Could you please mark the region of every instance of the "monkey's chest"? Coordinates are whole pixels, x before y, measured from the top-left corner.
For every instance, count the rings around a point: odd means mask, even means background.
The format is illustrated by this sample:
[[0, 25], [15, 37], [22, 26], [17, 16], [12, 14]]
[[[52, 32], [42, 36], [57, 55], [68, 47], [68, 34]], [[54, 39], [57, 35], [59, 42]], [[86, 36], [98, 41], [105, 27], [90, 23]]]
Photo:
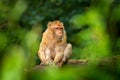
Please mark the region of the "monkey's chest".
[[57, 46], [53, 49], [52, 50], [51, 52], [53, 53], [51, 53], [53, 60], [57, 54], [64, 54], [64, 49], [66, 49], [62, 46]]

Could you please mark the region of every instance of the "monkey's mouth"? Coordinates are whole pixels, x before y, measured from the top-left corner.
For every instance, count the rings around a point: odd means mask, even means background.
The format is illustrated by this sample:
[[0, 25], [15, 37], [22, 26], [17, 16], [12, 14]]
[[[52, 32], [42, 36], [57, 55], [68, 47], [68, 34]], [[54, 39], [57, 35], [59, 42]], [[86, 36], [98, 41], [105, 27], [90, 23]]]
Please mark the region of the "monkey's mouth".
[[62, 40], [62, 37], [64, 36], [61, 36], [57, 37], [58, 40]]

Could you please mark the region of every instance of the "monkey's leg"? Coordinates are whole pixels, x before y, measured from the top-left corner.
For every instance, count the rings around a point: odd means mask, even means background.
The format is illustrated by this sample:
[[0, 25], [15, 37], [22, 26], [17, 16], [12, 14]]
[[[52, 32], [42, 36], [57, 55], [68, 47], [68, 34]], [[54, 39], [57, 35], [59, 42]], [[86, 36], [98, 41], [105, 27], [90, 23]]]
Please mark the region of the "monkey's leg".
[[45, 52], [46, 58], [46, 64], [52, 64], [53, 63], [52, 56], [51, 52], [49, 48], [47, 48]]
[[69, 45], [68, 43], [64, 51], [64, 55], [62, 61], [65, 62], [66, 62], [66, 59], [67, 61], [70, 57], [72, 53], [72, 46], [69, 42]]
[[59, 63], [57, 62], [60, 62], [63, 56], [63, 53], [59, 52], [57, 53], [56, 54], [54, 59], [54, 63], [57, 64]]
[[58, 66], [60, 67], [65, 63], [67, 62], [70, 57], [72, 53], [72, 45], [71, 44], [67, 44], [66, 48], [65, 48], [63, 57], [61, 61], [59, 62]]

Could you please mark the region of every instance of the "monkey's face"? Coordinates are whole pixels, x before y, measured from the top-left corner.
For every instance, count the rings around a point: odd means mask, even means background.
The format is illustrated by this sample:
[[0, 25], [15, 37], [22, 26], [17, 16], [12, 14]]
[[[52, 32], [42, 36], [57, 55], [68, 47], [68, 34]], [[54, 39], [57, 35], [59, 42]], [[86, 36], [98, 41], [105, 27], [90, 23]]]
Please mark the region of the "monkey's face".
[[54, 25], [54, 31], [55, 35], [58, 39], [62, 39], [64, 30], [64, 27], [61, 25]]
[[56, 38], [59, 40], [63, 40], [62, 39], [64, 35], [64, 27], [63, 23], [57, 20], [53, 22], [49, 22], [48, 25], [48, 29], [49, 29], [55, 34], [53, 34], [55, 37]]

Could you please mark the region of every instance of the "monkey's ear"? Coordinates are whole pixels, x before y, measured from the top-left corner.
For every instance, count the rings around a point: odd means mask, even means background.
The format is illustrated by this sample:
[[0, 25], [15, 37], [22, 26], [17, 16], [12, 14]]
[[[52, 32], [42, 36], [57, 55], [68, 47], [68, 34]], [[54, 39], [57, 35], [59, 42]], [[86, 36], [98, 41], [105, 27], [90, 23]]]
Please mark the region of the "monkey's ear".
[[52, 24], [52, 22], [48, 22], [47, 27], [50, 27]]

